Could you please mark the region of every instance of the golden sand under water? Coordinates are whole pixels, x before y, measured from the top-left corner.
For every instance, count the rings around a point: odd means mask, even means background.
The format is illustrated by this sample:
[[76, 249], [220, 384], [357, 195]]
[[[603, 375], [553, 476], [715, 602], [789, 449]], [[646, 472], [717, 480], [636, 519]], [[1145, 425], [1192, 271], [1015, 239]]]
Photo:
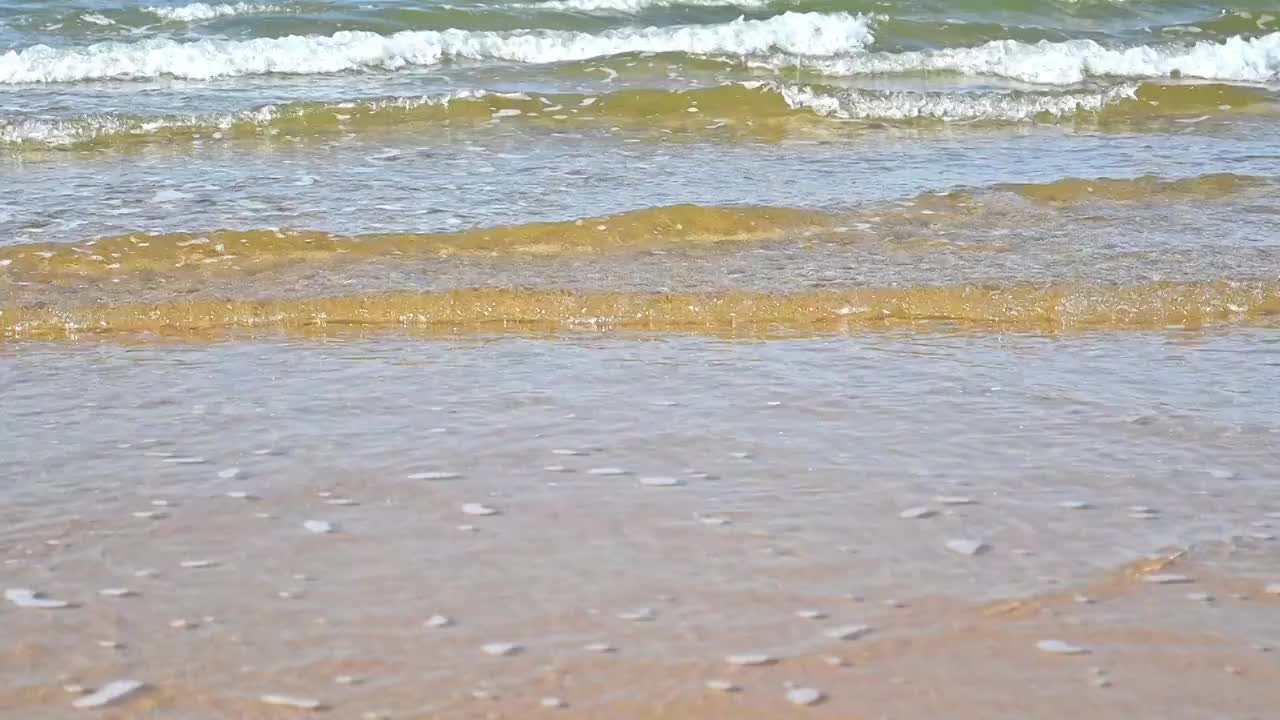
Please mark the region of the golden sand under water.
[[[1210, 201], [1268, 189], [1270, 179], [1228, 173], [1172, 180], [1149, 176], [1126, 180], [1070, 178], [1045, 184], [998, 185], [991, 189], [920, 195], [910, 201], [874, 203], [841, 212], [770, 207], [667, 206], [571, 221], [536, 223], [451, 232], [343, 236], [323, 232], [284, 230], [221, 230], [209, 233], [129, 234], [80, 243], [25, 244], [0, 248], [0, 335], [11, 339], [150, 334], [198, 336], [248, 330], [327, 334], [345, 328], [380, 329], [405, 328], [436, 333], [551, 332], [583, 328], [723, 334], [820, 333], [893, 325], [946, 324], [995, 329], [1147, 328], [1233, 324], [1273, 324], [1280, 315], [1280, 282], [1235, 263], [1242, 275], [1213, 271], [1175, 281], [1118, 280], [1099, 271], [1080, 279], [1070, 273], [1033, 282], [1015, 274], [998, 280], [957, 278], [899, 283], [894, 277], [816, 290], [803, 273], [772, 285], [689, 289], [631, 274], [625, 286], [528, 285], [538, 274], [503, 285], [501, 274], [533, 258], [601, 256], [605, 271], [634, 272], [630, 258], [656, 251], [745, 251], [762, 242], [780, 242], [794, 252], [832, 246], [855, 267], [876, 248], [890, 247], [908, 262], [916, 254], [970, 253], [976, 250], [1013, 254], [1037, 248], [994, 239], [996, 218], [1007, 212], [1015, 226], [1059, 221], [1018, 212], [1057, 213], [1059, 207], [1089, 202], [1141, 204]], [[410, 287], [384, 282], [352, 291], [340, 283], [325, 287], [282, 280], [284, 266], [327, 274], [354, 271], [354, 277], [381, 277], [403, 259], [416, 258], [496, 258], [494, 287]]]
[[192, 270], [259, 269], [283, 262], [349, 257], [493, 255], [562, 255], [628, 252], [672, 246], [692, 246], [774, 239], [786, 232], [802, 232], [831, 226], [832, 217], [826, 213], [794, 209], [753, 207], [730, 208], [678, 205], [564, 222], [535, 223], [448, 233], [409, 233], [343, 237], [324, 232], [267, 230], [221, 230], [205, 234], [181, 233], [158, 235], [133, 234], [74, 244], [58, 243], [27, 244], [0, 249], [0, 269], [35, 281], [57, 274], [94, 275]]
[[904, 203], [877, 203], [840, 211], [755, 206], [733, 207], [672, 205], [567, 221], [530, 223], [460, 231], [351, 235], [292, 229], [225, 229], [204, 233], [128, 234], [75, 243], [31, 243], [0, 247], [0, 280], [37, 283], [69, 278], [121, 277], [137, 273], [173, 275], [259, 273], [285, 263], [331, 262], [378, 258], [480, 256], [534, 257], [621, 254], [668, 249], [737, 248], [748, 243], [821, 234], [829, 239], [848, 242], [868, 239], [868, 229], [883, 233], [906, 229], [913, 235], [909, 240], [926, 248], [948, 226], [973, 222], [982, 211], [1002, 209], [1001, 193], [1011, 193], [1035, 202], [1057, 205], [1109, 201], [1134, 203], [1187, 202], [1218, 199], [1271, 187], [1270, 178], [1225, 173], [1170, 180], [1148, 175], [1132, 179], [1066, 179], [1042, 184], [1003, 184], [987, 189], [922, 194]]
[[1014, 192], [1038, 202], [1069, 204], [1090, 201], [1141, 201], [1156, 200], [1185, 202], [1220, 198], [1269, 184], [1270, 179], [1226, 173], [1220, 173], [1175, 180], [1169, 180], [1154, 176], [1144, 176], [1132, 179], [1100, 179], [1070, 178], [1044, 184], [998, 184], [994, 189]]
[[157, 334], [198, 336], [243, 329], [320, 334], [348, 329], [410, 328], [449, 333], [504, 331], [542, 332], [581, 329], [606, 329], [724, 334], [836, 332], [859, 328], [943, 323], [990, 329], [1055, 329], [1192, 327], [1238, 323], [1275, 324], [1280, 322], [1280, 282], [1157, 283], [1125, 287], [1082, 284], [1003, 287], [964, 286], [899, 288], [870, 288], [778, 294], [734, 292], [700, 294], [619, 292], [590, 294], [547, 290], [465, 290], [420, 293], [396, 292], [356, 296], [256, 301], [236, 300], [48, 309], [25, 307], [0, 310], [0, 335], [10, 338], [64, 338], [82, 335]]

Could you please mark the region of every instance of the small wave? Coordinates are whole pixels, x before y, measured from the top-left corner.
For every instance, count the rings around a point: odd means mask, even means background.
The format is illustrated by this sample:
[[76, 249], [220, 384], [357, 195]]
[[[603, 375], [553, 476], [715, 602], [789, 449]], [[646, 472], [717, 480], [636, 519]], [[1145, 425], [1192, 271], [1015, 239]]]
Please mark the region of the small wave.
[[526, 63], [552, 63], [642, 52], [748, 56], [777, 51], [793, 55], [834, 55], [860, 48], [873, 40], [868, 21], [862, 15], [787, 12], [764, 20], [740, 19], [723, 24], [617, 29], [596, 34], [558, 30], [486, 31], [406, 31], [387, 36], [369, 32], [343, 31], [327, 37], [296, 36], [238, 41], [210, 39], [184, 43], [160, 38], [133, 43], [107, 42], [79, 49], [37, 46], [0, 55], [0, 84], [67, 82], [106, 79], [136, 79], [164, 77], [204, 80], [212, 78], [264, 74], [322, 74], [374, 68], [387, 69], [438, 64], [447, 59], [498, 60]]
[[1253, 38], [1234, 37], [1221, 42], [1202, 41], [1189, 46], [1140, 46], [1121, 49], [1108, 48], [1092, 40], [1027, 43], [1010, 40], [993, 41], [973, 48], [955, 48], [897, 53], [877, 52], [856, 53], [842, 57], [799, 58], [780, 55], [753, 64], [775, 69], [797, 67], [835, 76], [932, 72], [949, 72], [975, 76], [998, 76], [1041, 84], [1066, 85], [1080, 83], [1091, 77], [1155, 78], [1183, 76], [1222, 81], [1269, 82], [1280, 78], [1280, 32]]
[[133, 143], [285, 137], [308, 137], [382, 129], [410, 132], [438, 127], [508, 123], [546, 127], [620, 127], [632, 131], [677, 131], [715, 136], [742, 130], [763, 141], [780, 128], [832, 127], [832, 120], [900, 123], [941, 122], [1015, 123], [1024, 122], [1064, 122], [1132, 125], [1159, 118], [1198, 117], [1251, 111], [1256, 106], [1272, 106], [1264, 92], [1228, 85], [1124, 84], [1100, 90], [979, 92], [893, 92], [767, 82], [746, 82], [686, 91], [626, 90], [601, 95], [500, 93], [477, 91], [460, 91], [438, 96], [382, 98], [338, 103], [304, 102], [265, 106], [245, 111], [179, 116], [141, 117], [116, 114], [98, 114], [62, 119], [32, 118], [0, 119], [0, 145], [16, 149], [50, 147], [114, 147]]
[[[842, 211], [760, 206], [723, 207], [685, 204], [641, 209], [604, 216], [453, 231], [350, 235], [304, 230], [219, 230], [203, 233], [132, 233], [76, 243], [57, 242], [27, 243], [0, 247], [0, 276], [38, 284], [54, 282], [61, 276], [112, 278], [112, 282], [141, 273], [255, 273], [282, 263], [390, 258], [476, 256], [571, 256], [632, 253], [655, 249], [724, 246], [820, 233], [828, 239], [860, 240], [862, 230], [875, 225], [882, 233], [893, 227], [913, 227], [925, 209], [934, 224], [971, 217], [975, 209], [1011, 192], [1035, 203], [1072, 204], [1087, 202], [1160, 203], [1191, 203], [1250, 193], [1265, 193], [1274, 188], [1275, 179], [1251, 175], [1211, 174], [1173, 179], [1150, 176], [1131, 178], [1069, 178], [1038, 184], [1010, 184], [919, 195], [906, 204], [860, 206]], [[161, 192], [154, 202], [171, 203], [175, 198]]]
[[634, 292], [582, 293], [552, 290], [474, 289], [434, 292], [389, 292], [339, 297], [263, 300], [176, 301], [156, 304], [82, 306], [64, 309], [17, 307], [0, 309], [0, 336], [15, 339], [59, 339], [90, 335], [102, 336], [147, 334], [198, 337], [245, 330], [313, 334], [372, 329], [457, 333], [622, 330], [724, 334], [843, 332], [873, 328], [963, 326], [977, 330], [1032, 330], [1137, 329], [1257, 323], [1273, 326], [1280, 320], [1280, 282], [1170, 282], [1120, 286], [1085, 283], [997, 287], [978, 285], [861, 288], [780, 294], [740, 291], [677, 294]]
[[145, 11], [164, 20], [176, 22], [197, 22], [232, 16], [266, 14], [278, 14], [288, 12], [288, 8], [276, 5], [261, 4], [244, 2], [213, 4], [198, 2], [192, 4], [174, 7], [154, 6], [145, 7]]
[[99, 239], [86, 244], [48, 243], [0, 247], [0, 270], [21, 275], [28, 281], [46, 280], [59, 275], [123, 277], [137, 272], [238, 271], [248, 268], [258, 270], [284, 262], [318, 260], [340, 256], [345, 258], [482, 255], [550, 256], [630, 252], [648, 248], [756, 241], [777, 237], [787, 231], [799, 232], [830, 226], [831, 216], [817, 211], [770, 207], [717, 207], [675, 205], [570, 221], [523, 224], [454, 232], [385, 234], [348, 237], [313, 231], [225, 230], [208, 233], [135, 234]]
[[1056, 204], [1070, 204], [1093, 201], [1130, 202], [1183, 202], [1227, 197], [1248, 189], [1268, 186], [1272, 182], [1262, 177], [1221, 173], [1171, 180], [1149, 175], [1130, 179], [1096, 178], [1068, 178], [1048, 183], [1026, 184], [1001, 184], [993, 186], [994, 190], [1014, 193], [1035, 201]]
[[896, 121], [924, 119], [950, 121], [1023, 121], [1046, 117], [1055, 119], [1082, 113], [1097, 113], [1120, 101], [1136, 97], [1137, 85], [1126, 85], [1103, 91], [1054, 94], [1010, 93], [934, 93], [849, 91], [822, 93], [810, 87], [792, 86], [776, 86], [777, 90], [791, 107], [808, 109], [822, 116], [847, 119]]

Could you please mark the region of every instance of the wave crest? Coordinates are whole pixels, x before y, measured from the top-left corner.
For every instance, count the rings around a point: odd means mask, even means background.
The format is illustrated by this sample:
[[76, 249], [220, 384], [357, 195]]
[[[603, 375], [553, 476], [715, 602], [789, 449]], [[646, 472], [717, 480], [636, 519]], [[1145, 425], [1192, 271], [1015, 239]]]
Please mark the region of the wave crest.
[[53, 48], [41, 45], [0, 55], [0, 84], [67, 82], [109, 79], [141, 79], [167, 77], [199, 80], [261, 74], [324, 74], [375, 68], [392, 70], [409, 66], [432, 66], [449, 59], [494, 60], [535, 64], [574, 61], [600, 57], [642, 52], [748, 56], [776, 51], [790, 55], [832, 56], [866, 47], [873, 39], [868, 20], [861, 15], [787, 12], [764, 20], [740, 19], [722, 24], [618, 29], [597, 33], [552, 30], [488, 31], [406, 31], [387, 36], [369, 32], [342, 31], [326, 37], [295, 36], [238, 41], [209, 39], [191, 42], [151, 39], [135, 43], [106, 42], [82, 48]]
[[993, 41], [977, 47], [953, 48], [898, 53], [876, 52], [856, 53], [841, 57], [799, 58], [780, 55], [753, 64], [775, 69], [798, 67], [834, 76], [931, 72], [949, 72], [975, 76], [998, 76], [1039, 84], [1066, 85], [1080, 83], [1091, 77], [1155, 78], [1184, 76], [1213, 80], [1263, 83], [1280, 79], [1280, 32], [1253, 38], [1234, 37], [1221, 42], [1202, 41], [1189, 46], [1139, 46], [1121, 49], [1108, 48], [1092, 40], [1027, 43], [1010, 40]]
[[109, 113], [57, 119], [39, 118], [0, 119], [0, 147], [22, 148], [104, 146], [177, 140], [310, 137], [377, 129], [395, 129], [406, 132], [441, 127], [481, 126], [508, 123], [547, 128], [584, 127], [622, 128], [638, 131], [674, 131], [730, 137], [740, 131], [759, 141], [778, 136], [784, 129], [831, 128], [835, 122], [850, 121], [902, 123], [955, 122], [995, 123], [1056, 122], [1139, 125], [1160, 119], [1193, 116], [1198, 120], [1229, 113], [1267, 112], [1270, 102], [1264, 93], [1231, 85], [1123, 84], [1098, 90], [981, 92], [931, 92], [879, 91], [768, 82], [750, 82], [681, 91], [626, 90], [600, 95], [502, 93], [466, 90], [437, 96], [380, 98], [336, 103], [304, 102], [265, 106], [236, 112], [144, 117]]
[[199, 2], [178, 7], [146, 6], [145, 11], [164, 20], [176, 22], [197, 22], [232, 16], [287, 13], [288, 9], [282, 6], [244, 2], [213, 4]]

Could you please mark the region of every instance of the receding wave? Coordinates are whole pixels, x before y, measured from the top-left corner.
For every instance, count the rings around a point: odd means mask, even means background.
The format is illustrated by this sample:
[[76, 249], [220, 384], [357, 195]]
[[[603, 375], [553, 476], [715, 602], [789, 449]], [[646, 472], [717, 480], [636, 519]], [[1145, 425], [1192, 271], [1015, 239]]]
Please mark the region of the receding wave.
[[107, 42], [80, 48], [32, 47], [0, 55], [0, 84], [40, 83], [168, 77], [204, 80], [213, 78], [265, 74], [322, 74], [364, 69], [389, 69], [435, 65], [447, 60], [495, 60], [526, 63], [554, 63], [630, 53], [674, 53], [746, 56], [775, 51], [791, 54], [831, 56], [861, 47], [872, 39], [867, 19], [845, 13], [826, 14], [789, 12], [762, 20], [741, 19], [721, 24], [616, 29], [595, 33], [556, 30], [486, 31], [406, 31], [387, 36], [371, 32], [338, 32], [331, 36], [267, 38], [240, 41], [211, 39], [186, 42], [155, 38], [133, 43]]
[[592, 294], [549, 290], [464, 290], [422, 293], [384, 293], [345, 297], [252, 301], [230, 300], [139, 305], [90, 306], [67, 309], [20, 307], [0, 310], [0, 336], [16, 339], [54, 339], [89, 335], [144, 334], [200, 336], [239, 330], [325, 333], [353, 329], [415, 329], [450, 333], [510, 331], [627, 330], [723, 333], [824, 332], [891, 326], [965, 325], [978, 329], [1029, 329], [1033, 330], [1190, 327], [1247, 322], [1273, 324], [1280, 319], [1280, 282], [1157, 283], [1127, 286], [1080, 284], [996, 287], [978, 285], [869, 288], [777, 294], [745, 292], [686, 294], [622, 292]]
[[1058, 42], [1025, 43], [1012, 40], [992, 41], [977, 47], [950, 48], [897, 53], [879, 52], [857, 52], [838, 57], [795, 57], [784, 54], [751, 63], [775, 69], [795, 67], [835, 76], [941, 72], [978, 76], [1000, 76], [1034, 83], [1062, 85], [1080, 83], [1091, 77], [1154, 78], [1185, 76], [1211, 80], [1247, 82], [1268, 82], [1280, 78], [1280, 32], [1253, 38], [1234, 37], [1221, 42], [1202, 41], [1191, 45], [1140, 46], [1125, 48], [1110, 48], [1091, 40], [1080, 39]]
[[340, 103], [307, 102], [266, 106], [239, 112], [156, 117], [99, 114], [61, 119], [36, 118], [0, 120], [0, 147], [113, 147], [125, 144], [181, 140], [327, 136], [335, 133], [428, 131], [433, 127], [511, 123], [552, 128], [593, 126], [641, 131], [673, 130], [712, 136], [740, 130], [754, 140], [767, 140], [775, 130], [816, 125], [830, 130], [828, 120], [900, 123], [937, 122], [1061, 122], [1132, 125], [1153, 118], [1191, 116], [1197, 119], [1227, 113], [1251, 112], [1275, 108], [1275, 103], [1264, 91], [1228, 85], [1125, 84], [1105, 89], [1034, 92], [932, 92], [878, 91], [780, 83], [748, 82], [687, 91], [629, 90], [599, 95], [459, 92], [439, 96], [382, 98]]
[[62, 274], [87, 276], [155, 272], [259, 269], [287, 261], [321, 260], [336, 257], [445, 256], [468, 255], [561, 255], [624, 252], [663, 247], [764, 240], [791, 233], [831, 226], [831, 216], [820, 212], [785, 208], [751, 207], [736, 208], [677, 205], [572, 221], [525, 224], [448, 233], [416, 233], [346, 236], [310, 231], [260, 230], [225, 230], [208, 233], [133, 234], [74, 244], [62, 243], [27, 244], [0, 248], [0, 272], [22, 275], [27, 282]]

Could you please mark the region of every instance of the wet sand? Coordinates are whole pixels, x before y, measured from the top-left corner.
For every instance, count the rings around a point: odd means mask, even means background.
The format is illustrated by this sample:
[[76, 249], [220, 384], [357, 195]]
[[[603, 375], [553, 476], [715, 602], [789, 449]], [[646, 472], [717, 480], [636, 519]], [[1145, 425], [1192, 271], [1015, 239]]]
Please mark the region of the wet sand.
[[[338, 512], [307, 501], [316, 511], [297, 515], [339, 517], [340, 534], [312, 538], [291, 518], [263, 519], [206, 509], [215, 518], [201, 523], [190, 510], [149, 524], [172, 531], [76, 524], [61, 528], [59, 544], [25, 543], [6, 548], [9, 572], [79, 606], [55, 610], [5, 608], [4, 705], [8, 717], [67, 717], [75, 684], [89, 688], [123, 677], [146, 680], [148, 690], [100, 713], [103, 717], [287, 717], [300, 711], [268, 707], [258, 697], [273, 692], [314, 699], [343, 717], [520, 718], [552, 711], [539, 703], [550, 696], [569, 704], [555, 713], [580, 718], [959, 717], [1026, 716], [1067, 719], [1085, 711], [1103, 718], [1267, 718], [1280, 699], [1274, 618], [1280, 599], [1261, 579], [1234, 567], [1278, 567], [1277, 544], [1247, 538], [1136, 563], [1090, 582], [1068, 585], [1037, 576], [1052, 592], [984, 602], [915, 593], [909, 572], [962, 572], [980, 562], [1018, 576], [1035, 572], [1038, 560], [997, 546], [981, 557], [953, 559], [942, 553], [861, 595], [861, 579], [878, 571], [855, 555], [841, 563], [830, 548], [769, 552], [789, 534], [716, 528], [670, 532], [649, 547], [648, 563], [583, 568], [569, 545], [551, 541], [522, 553], [501, 532], [510, 519], [494, 519], [450, 544], [461, 557], [441, 557], [403, 524], [359, 522], [388, 502]], [[675, 583], [669, 576], [707, 564], [680, 556], [746, 554], [743, 571]], [[156, 545], [208, 544], [215, 567], [182, 568]], [[792, 685], [821, 689], [825, 700], [813, 707], [795, 707], [784, 698]], [[560, 519], [605, 544], [628, 531]], [[734, 653], [764, 653], [777, 660], [765, 667], [738, 667], [725, 660]], [[1036, 648], [1044, 640], [1059, 640], [1088, 650], [1083, 655], [1056, 655]], [[430, 558], [402, 562], [378, 556], [410, 543]], [[510, 657], [490, 657], [481, 648], [492, 642], [517, 642], [524, 650]], [[866, 635], [847, 641], [827, 636], [851, 623], [871, 626]], [[127, 584], [133, 597], [101, 597], [96, 588]], [[163, 560], [157, 575], [138, 578], [131, 567]], [[1148, 578], [1175, 573], [1189, 580], [1159, 585]], [[814, 585], [852, 587], [854, 593], [820, 593]], [[709, 680], [734, 683], [735, 692], [708, 689]], [[442, 628], [423, 624], [437, 613], [451, 621]], [[251, 507], [284, 509], [279, 502], [261, 501]], [[623, 619], [645, 611], [652, 621]], [[655, 519], [629, 513], [627, 523]]]
[[[284, 717], [499, 718], [1038, 717], [1269, 718], [1280, 704], [1278, 596], [1280, 502], [1275, 489], [1275, 398], [1253, 330], [1216, 333], [1088, 334], [1059, 338], [904, 334], [766, 342], [665, 338], [423, 342], [395, 337], [173, 345], [27, 345], [5, 358], [15, 442], [0, 514], [0, 587], [33, 589], [74, 606], [48, 610], [0, 603], [0, 717]], [[73, 709], [77, 691], [128, 677], [148, 687], [97, 711]], [[316, 700], [326, 711], [267, 706], [267, 693]], [[823, 693], [812, 707], [787, 701], [788, 684]], [[768, 654], [766, 666], [735, 667], [728, 655]], [[1050, 639], [1088, 650], [1069, 656], [1037, 648]], [[487, 654], [490, 643], [519, 644], [510, 657]], [[1160, 387], [1130, 380], [1158, 368]], [[736, 684], [736, 693], [706, 687], [715, 680]], [[969, 556], [957, 539], [983, 543]]]

